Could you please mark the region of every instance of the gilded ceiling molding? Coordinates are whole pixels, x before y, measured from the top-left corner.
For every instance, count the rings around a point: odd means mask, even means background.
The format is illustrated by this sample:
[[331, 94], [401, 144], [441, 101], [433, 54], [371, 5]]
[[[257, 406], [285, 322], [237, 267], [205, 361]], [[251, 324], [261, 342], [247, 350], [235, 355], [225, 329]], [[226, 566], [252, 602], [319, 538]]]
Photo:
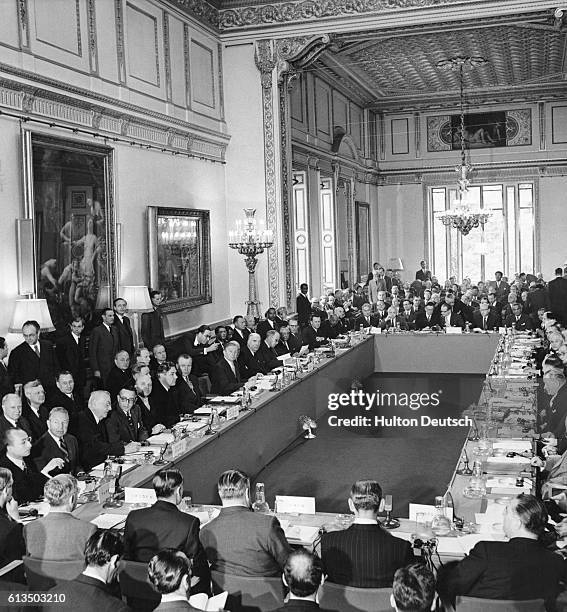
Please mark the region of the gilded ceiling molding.
[[[258, 5], [219, 10], [219, 26], [222, 31], [254, 26], [264, 26], [297, 22], [307, 22], [323, 18], [354, 16], [364, 14], [376, 14], [403, 9], [435, 7], [455, 4], [455, 0], [299, 0], [295, 1], [275, 4], [266, 3]], [[183, 4], [183, 0], [174, 0], [178, 4]]]

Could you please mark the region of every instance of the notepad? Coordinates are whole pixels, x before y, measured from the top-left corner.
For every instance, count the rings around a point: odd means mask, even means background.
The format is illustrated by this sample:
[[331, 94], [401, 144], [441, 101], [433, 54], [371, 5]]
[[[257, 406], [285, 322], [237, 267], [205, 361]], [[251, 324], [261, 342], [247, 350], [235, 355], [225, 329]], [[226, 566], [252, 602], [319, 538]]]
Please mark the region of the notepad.
[[170, 444], [174, 442], [174, 435], [171, 433], [161, 433], [149, 437], [147, 441], [151, 444], [160, 446], [166, 444]]
[[205, 593], [200, 593], [190, 596], [189, 601], [190, 605], [197, 609], [209, 612], [218, 612], [224, 610], [229, 592], [225, 591], [224, 592], [209, 598]]
[[103, 513], [89, 521], [97, 527], [103, 529], [110, 529], [115, 527], [120, 524], [125, 522], [127, 517], [126, 515], [122, 514]]

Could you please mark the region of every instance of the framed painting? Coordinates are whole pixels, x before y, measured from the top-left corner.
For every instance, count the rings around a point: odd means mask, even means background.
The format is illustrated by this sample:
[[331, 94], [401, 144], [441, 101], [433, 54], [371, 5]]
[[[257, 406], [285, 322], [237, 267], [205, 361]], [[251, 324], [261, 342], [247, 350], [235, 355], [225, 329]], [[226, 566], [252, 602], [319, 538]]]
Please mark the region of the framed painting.
[[89, 326], [95, 310], [109, 305], [115, 294], [116, 280], [116, 259], [113, 199], [113, 152], [111, 148], [22, 129], [24, 163], [25, 217], [34, 221], [33, 266], [35, 270], [35, 296], [46, 299], [53, 322], [57, 328], [61, 328], [74, 317], [81, 316]]
[[357, 257], [357, 276], [366, 279], [367, 274], [371, 269], [371, 258], [370, 207], [368, 203], [356, 201], [355, 206], [356, 247]]
[[211, 283], [210, 226], [210, 211], [190, 209], [149, 206], [147, 214], [148, 219], [148, 242], [150, 287], [162, 292], [164, 299], [163, 312], [177, 312], [212, 302]]

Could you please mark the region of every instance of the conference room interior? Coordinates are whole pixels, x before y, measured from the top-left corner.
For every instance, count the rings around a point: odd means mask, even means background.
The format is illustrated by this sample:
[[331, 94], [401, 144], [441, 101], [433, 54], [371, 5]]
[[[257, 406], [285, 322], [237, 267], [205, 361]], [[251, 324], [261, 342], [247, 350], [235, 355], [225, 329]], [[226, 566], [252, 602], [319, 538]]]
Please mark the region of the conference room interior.
[[[158, 290], [166, 352], [174, 357], [200, 326], [232, 328], [235, 316], [251, 314], [262, 321], [268, 308], [285, 308], [288, 319], [296, 318], [301, 283], [307, 283], [309, 299], [341, 291], [349, 305], [358, 284], [367, 296], [376, 261], [411, 296], [424, 293], [414, 283], [422, 262], [443, 288], [456, 284], [460, 292], [484, 282], [486, 293], [498, 270], [511, 285], [520, 273], [528, 274], [527, 284], [553, 280], [556, 268], [567, 264], [564, 200], [567, 187], [567, 90], [565, 78], [567, 16], [558, 4], [544, 0], [454, 2], [413, 0], [345, 9], [338, 1], [311, 13], [300, 0], [284, 11], [284, 2], [149, 0], [52, 0], [48, 3], [1, 0], [4, 17], [0, 29], [0, 197], [5, 222], [0, 224], [0, 257], [3, 272], [0, 290], [0, 330], [10, 352], [23, 341], [21, 323], [31, 318], [40, 320], [42, 338], [57, 342], [74, 318], [82, 317], [87, 338], [117, 297], [126, 298], [137, 349], [142, 343], [143, 315], [154, 312], [149, 291]], [[348, 513], [348, 489], [359, 478], [376, 479], [393, 499], [393, 515], [407, 518], [409, 503], [431, 504], [445, 491], [461, 461], [470, 426], [330, 426], [330, 415], [347, 418], [376, 412], [350, 406], [328, 410], [329, 394], [352, 391], [440, 395], [439, 405], [425, 409], [383, 407], [380, 416], [458, 418], [479, 401], [499, 334], [446, 333], [436, 328], [425, 343], [417, 334], [371, 334], [339, 363], [310, 373], [285, 400], [262, 392], [262, 406], [233, 426], [236, 442], [216, 435], [183, 468], [185, 490], [197, 504], [220, 504], [215, 485], [221, 470], [250, 466], [252, 482], [263, 481], [270, 506], [276, 495], [315, 496], [317, 512]], [[441, 220], [453, 211], [463, 193], [471, 207], [489, 217], [467, 234]], [[86, 376], [81, 385], [85, 403], [91, 390], [103, 387], [88, 358], [88, 343], [82, 355]], [[306, 439], [298, 417], [306, 414], [318, 422], [316, 439]], [[244, 243], [246, 229], [256, 232], [256, 250], [251, 256]], [[134, 486], [150, 488], [153, 469], [143, 473]], [[201, 391], [211, 393], [210, 380], [200, 377]], [[350, 309], [350, 332], [360, 311]], [[239, 426], [250, 437], [238, 440]]]

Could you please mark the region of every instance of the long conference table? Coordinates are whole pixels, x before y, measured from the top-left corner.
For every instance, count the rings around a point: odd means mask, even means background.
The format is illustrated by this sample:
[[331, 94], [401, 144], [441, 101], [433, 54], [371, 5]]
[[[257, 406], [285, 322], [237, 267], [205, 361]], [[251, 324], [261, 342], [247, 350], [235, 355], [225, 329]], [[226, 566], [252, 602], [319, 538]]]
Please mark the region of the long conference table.
[[[236, 419], [223, 422], [219, 430], [212, 434], [187, 440], [187, 451], [166, 466], [139, 465], [122, 476], [121, 486], [151, 488], [153, 475], [164, 467], [175, 467], [183, 473], [187, 493], [201, 504], [218, 504], [216, 484], [219, 475], [225, 470], [238, 467], [253, 477], [304, 433], [299, 422], [299, 416], [306, 415], [316, 420], [328, 413], [328, 394], [349, 392], [354, 379], [362, 380], [375, 372], [465, 373], [484, 374], [488, 371], [499, 340], [498, 334], [471, 334], [456, 336], [440, 334], [409, 333], [366, 336], [351, 347], [338, 351], [335, 357], [325, 358], [310, 372], [304, 374], [284, 389], [276, 392], [264, 390], [254, 399], [250, 410], [239, 414]], [[83, 519], [90, 520], [105, 511], [98, 502], [89, 502], [76, 509], [75, 514]], [[128, 511], [127, 506], [119, 512]]]

